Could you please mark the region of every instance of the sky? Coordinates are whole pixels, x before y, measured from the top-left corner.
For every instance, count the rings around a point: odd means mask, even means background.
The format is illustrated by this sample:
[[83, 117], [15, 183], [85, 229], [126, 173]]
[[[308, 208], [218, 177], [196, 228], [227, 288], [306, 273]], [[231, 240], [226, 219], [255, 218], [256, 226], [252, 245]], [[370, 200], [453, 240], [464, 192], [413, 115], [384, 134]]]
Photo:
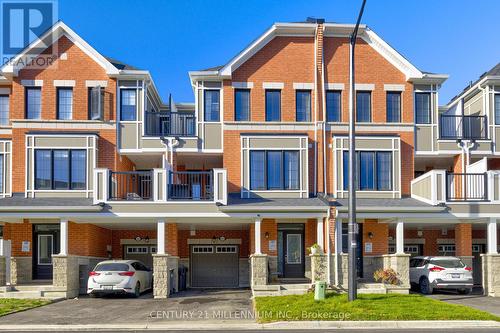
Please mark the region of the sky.
[[[270, 27], [275, 22], [292, 22], [303, 21], [309, 16], [340, 23], [355, 23], [362, 0], [338, 0], [308, 1], [238, 0], [229, 1], [213, 0], [59, 0], [59, 17], [77, 33], [102, 54], [150, 71], [164, 102], [171, 93], [176, 102], [193, 102], [194, 98], [187, 71], [198, 70], [224, 64]], [[368, 0], [362, 22], [366, 24], [420, 70], [450, 75], [440, 90], [440, 104], [446, 103], [469, 83], [500, 62], [500, 21], [497, 16], [500, 11], [500, 0]]]

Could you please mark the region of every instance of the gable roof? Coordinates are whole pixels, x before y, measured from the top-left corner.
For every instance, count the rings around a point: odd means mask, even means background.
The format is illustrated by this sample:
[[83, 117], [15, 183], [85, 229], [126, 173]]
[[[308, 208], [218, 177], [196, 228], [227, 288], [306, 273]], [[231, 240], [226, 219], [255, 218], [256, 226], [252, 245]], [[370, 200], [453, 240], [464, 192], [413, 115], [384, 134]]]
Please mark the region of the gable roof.
[[[105, 69], [107, 74], [112, 75], [119, 74], [119, 69], [104, 57], [63, 22], [62, 21], [58, 21], [50, 28], [38, 38], [36, 39], [17, 55], [16, 55], [12, 61], [5, 64], [0, 68], [0, 73], [6, 75], [17, 76], [19, 70], [24, 67], [24, 61], [18, 61], [27, 55], [37, 55], [40, 54], [33, 51], [39, 47], [43, 47], [47, 48], [60, 38], [60, 37], [65, 36], [98, 64]], [[51, 40], [51, 43], [46, 42]]]
[[140, 69], [136, 67], [125, 63], [110, 57], [105, 56], [106, 60], [108, 60], [113, 66], [119, 70], [140, 70]]
[[[193, 71], [189, 73], [191, 77], [209, 75], [216, 75], [230, 77], [231, 73], [244, 63], [277, 36], [315, 36], [318, 24], [308, 21], [304, 22], [290, 23], [275, 23], [267, 30], [223, 66], [212, 67], [199, 71]], [[366, 26], [362, 24], [359, 28], [358, 36], [362, 39], [379, 53], [388, 61], [405, 74], [407, 80], [414, 80], [423, 79], [444, 81], [448, 76], [444, 75], [432, 74], [421, 71], [375, 33]], [[352, 32], [355, 24], [324, 23], [324, 37], [349, 37]]]

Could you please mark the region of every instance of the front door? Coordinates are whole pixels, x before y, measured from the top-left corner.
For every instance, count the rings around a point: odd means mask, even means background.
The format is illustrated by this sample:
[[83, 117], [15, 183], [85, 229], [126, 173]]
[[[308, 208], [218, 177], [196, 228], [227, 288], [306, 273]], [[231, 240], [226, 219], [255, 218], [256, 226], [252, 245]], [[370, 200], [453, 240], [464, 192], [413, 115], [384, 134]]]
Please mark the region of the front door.
[[305, 275], [304, 234], [303, 230], [282, 230], [281, 234], [282, 236], [283, 252], [282, 250], [283, 274], [283, 278], [304, 278]]
[[34, 224], [33, 229], [33, 279], [52, 279], [53, 268], [52, 261], [52, 255], [59, 253], [59, 235], [60, 229], [59, 224]]
[[[363, 245], [362, 239], [363, 231], [363, 224], [357, 222], [357, 227], [358, 231], [356, 235], [356, 240], [357, 244], [356, 251], [356, 261], [357, 277], [362, 279], [363, 275]], [[342, 223], [342, 253], [348, 253], [349, 246], [348, 239], [348, 223]]]

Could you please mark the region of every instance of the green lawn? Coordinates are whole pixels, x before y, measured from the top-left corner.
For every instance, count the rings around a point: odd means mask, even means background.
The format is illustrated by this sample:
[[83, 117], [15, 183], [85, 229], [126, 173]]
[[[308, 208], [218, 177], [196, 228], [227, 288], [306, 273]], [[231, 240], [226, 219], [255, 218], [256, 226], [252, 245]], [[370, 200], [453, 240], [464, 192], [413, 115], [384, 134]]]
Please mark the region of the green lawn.
[[415, 294], [405, 295], [392, 294], [386, 295], [364, 294], [358, 295], [358, 299], [353, 302], [348, 302], [346, 294], [333, 293], [328, 293], [325, 301], [315, 301], [313, 293], [298, 295], [271, 297], [255, 297], [255, 307], [259, 316], [259, 322], [294, 320], [346, 320], [359, 321], [382, 320], [491, 320], [500, 321], [500, 317], [485, 312], [461, 305], [454, 305]]
[[0, 298], [0, 317], [11, 313], [25, 310], [45, 305], [51, 302], [47, 300], [35, 299], [24, 299]]

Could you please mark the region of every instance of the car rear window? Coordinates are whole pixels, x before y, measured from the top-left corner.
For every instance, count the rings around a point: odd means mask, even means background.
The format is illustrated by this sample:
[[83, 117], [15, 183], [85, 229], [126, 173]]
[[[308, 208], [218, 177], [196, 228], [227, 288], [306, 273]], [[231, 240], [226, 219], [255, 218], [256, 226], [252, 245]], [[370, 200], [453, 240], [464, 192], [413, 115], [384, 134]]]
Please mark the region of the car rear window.
[[461, 260], [457, 259], [443, 259], [435, 260], [431, 260], [430, 263], [444, 268], [462, 268], [465, 266]]
[[128, 264], [118, 263], [105, 263], [101, 264], [98, 264], [95, 269], [95, 271], [129, 271], [129, 267]]

